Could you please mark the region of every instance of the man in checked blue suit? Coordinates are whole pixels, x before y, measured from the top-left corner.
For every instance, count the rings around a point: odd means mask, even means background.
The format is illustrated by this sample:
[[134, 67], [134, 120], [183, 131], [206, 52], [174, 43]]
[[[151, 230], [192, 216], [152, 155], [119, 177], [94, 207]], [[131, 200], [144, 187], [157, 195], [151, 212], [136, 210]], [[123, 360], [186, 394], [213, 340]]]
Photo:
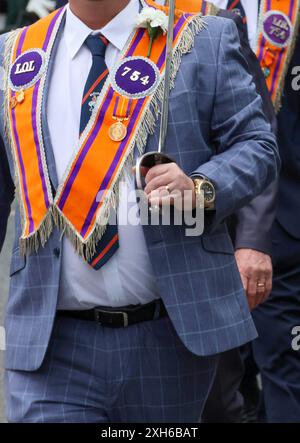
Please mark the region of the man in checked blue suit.
[[[204, 235], [195, 237], [186, 236], [186, 226], [119, 226], [119, 247], [99, 270], [92, 269], [75, 251], [67, 236], [55, 228], [46, 243], [34, 253], [20, 254], [19, 244], [22, 228], [19, 206], [16, 211], [16, 236], [11, 265], [11, 287], [6, 316], [6, 396], [8, 421], [17, 422], [198, 422], [215, 376], [219, 354], [251, 341], [256, 335], [234, 256], [234, 250], [225, 225], [226, 218], [261, 192], [277, 177], [280, 162], [274, 137], [261, 109], [261, 103], [240, 52], [236, 27], [230, 20], [207, 16], [205, 28], [195, 36], [194, 48], [183, 56], [170, 99], [170, 118], [165, 151], [177, 162], [153, 167], [147, 174], [145, 191], [152, 203], [164, 203], [162, 192], [190, 191], [195, 205], [199, 186], [216, 193], [215, 202], [206, 206]], [[136, 0], [71, 0], [62, 19], [51, 56], [42, 109], [42, 128], [46, 159], [53, 195], [57, 192], [77, 141], [83, 114], [82, 96], [100, 56], [110, 72], [136, 23], [136, 17], [143, 3]], [[0, 245], [4, 240], [7, 221], [16, 186], [12, 154], [1, 118], [0, 193]], [[106, 51], [94, 53], [91, 35], [105, 36]], [[149, 136], [146, 151], [157, 150], [159, 130], [158, 126], [153, 136]], [[121, 197], [118, 212], [125, 211]], [[135, 187], [129, 177], [126, 186]], [[0, 41], [3, 55], [4, 36]]]

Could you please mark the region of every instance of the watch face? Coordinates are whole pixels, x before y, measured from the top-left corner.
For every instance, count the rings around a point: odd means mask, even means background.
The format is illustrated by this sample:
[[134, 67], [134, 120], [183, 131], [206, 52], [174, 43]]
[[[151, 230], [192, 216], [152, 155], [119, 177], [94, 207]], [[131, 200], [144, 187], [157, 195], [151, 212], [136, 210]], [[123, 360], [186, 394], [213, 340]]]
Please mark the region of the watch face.
[[208, 182], [204, 182], [201, 187], [201, 191], [202, 190], [204, 194], [204, 198], [207, 203], [211, 203], [214, 202], [215, 196], [215, 191], [213, 186]]

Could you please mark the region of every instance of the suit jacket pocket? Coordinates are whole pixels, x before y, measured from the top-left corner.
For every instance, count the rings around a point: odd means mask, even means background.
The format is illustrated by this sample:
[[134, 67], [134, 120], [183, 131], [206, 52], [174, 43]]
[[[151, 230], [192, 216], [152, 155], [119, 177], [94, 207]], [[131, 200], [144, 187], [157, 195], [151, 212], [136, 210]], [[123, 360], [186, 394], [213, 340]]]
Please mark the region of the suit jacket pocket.
[[218, 233], [220, 234], [210, 235], [202, 235], [201, 239], [202, 243], [203, 249], [209, 252], [216, 253], [220, 253], [234, 255], [234, 249], [233, 244], [230, 237], [227, 233]]
[[15, 250], [14, 249], [12, 256], [10, 270], [10, 277], [11, 277], [15, 274], [21, 270], [25, 268], [26, 264], [26, 256], [24, 256], [20, 255], [20, 253], [19, 248]]

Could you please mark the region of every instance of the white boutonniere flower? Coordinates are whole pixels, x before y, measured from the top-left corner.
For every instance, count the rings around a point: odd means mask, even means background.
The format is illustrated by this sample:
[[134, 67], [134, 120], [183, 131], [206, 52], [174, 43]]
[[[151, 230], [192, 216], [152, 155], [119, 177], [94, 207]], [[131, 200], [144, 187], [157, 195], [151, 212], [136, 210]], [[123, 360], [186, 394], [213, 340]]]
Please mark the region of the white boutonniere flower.
[[148, 59], [150, 57], [153, 44], [154, 40], [161, 34], [166, 34], [168, 29], [168, 17], [163, 11], [155, 9], [151, 7], [145, 7], [141, 12], [138, 17], [137, 22], [137, 27], [147, 28], [150, 39], [149, 49], [147, 55]]
[[51, 12], [55, 10], [56, 6], [56, 2], [53, 0], [30, 0], [27, 4], [26, 10], [27, 12], [36, 14], [39, 18], [42, 18], [46, 16]]

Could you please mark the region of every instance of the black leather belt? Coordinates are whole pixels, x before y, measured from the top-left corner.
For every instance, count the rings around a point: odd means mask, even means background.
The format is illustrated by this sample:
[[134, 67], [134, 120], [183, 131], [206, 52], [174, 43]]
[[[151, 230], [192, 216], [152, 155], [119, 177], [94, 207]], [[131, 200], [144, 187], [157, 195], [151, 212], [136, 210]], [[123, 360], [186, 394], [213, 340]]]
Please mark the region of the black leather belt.
[[158, 319], [167, 316], [167, 311], [161, 299], [159, 299], [144, 305], [133, 305], [115, 308], [109, 307], [97, 307], [93, 309], [81, 311], [61, 310], [57, 311], [57, 316], [97, 322], [100, 325], [113, 328], [124, 328], [137, 323]]

